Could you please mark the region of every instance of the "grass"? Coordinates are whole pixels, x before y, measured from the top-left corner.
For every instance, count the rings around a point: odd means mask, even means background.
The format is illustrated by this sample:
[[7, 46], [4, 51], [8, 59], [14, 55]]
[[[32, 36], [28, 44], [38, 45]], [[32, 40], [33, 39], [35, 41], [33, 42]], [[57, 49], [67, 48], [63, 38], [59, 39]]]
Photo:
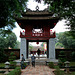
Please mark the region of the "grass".
[[5, 64], [4, 63], [0, 63], [0, 67], [5, 67]]
[[[75, 75], [75, 72], [67, 73], [65, 73], [65, 71], [58, 70], [59, 73], [60, 71], [60, 74], [57, 73], [56, 75]], [[59, 68], [57, 67], [59, 66], [55, 66], [55, 69]]]
[[[65, 71], [60, 71], [61, 73], [61, 75], [75, 75], [75, 72], [73, 72], [66, 74]], [[70, 62], [70, 66], [75, 66], [75, 62]], [[58, 65], [53, 67], [56, 69], [59, 69], [59, 66]], [[60, 75], [60, 74], [59, 73], [59, 75]]]
[[75, 66], [75, 62], [70, 62], [70, 66]]
[[64, 71], [64, 75], [75, 75], [75, 72], [73, 72], [66, 74]]
[[0, 75], [5, 75], [2, 73], [0, 73]]

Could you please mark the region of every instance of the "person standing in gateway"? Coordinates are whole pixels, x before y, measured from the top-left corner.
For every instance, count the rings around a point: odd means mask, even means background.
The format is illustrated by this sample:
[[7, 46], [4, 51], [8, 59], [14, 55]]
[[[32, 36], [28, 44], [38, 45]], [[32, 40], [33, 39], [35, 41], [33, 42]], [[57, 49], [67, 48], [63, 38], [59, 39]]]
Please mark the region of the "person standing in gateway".
[[40, 51], [41, 53], [40, 49], [37, 50], [38, 58], [39, 60], [40, 55]]
[[33, 53], [33, 56], [31, 56], [32, 67], [35, 67], [35, 57]]

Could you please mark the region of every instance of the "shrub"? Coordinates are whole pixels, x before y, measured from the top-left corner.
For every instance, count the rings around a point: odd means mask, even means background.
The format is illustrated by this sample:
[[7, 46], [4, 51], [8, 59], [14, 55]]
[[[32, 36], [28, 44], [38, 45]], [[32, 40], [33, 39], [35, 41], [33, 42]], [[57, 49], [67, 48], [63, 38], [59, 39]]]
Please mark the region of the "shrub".
[[71, 56], [72, 54], [72, 59], [74, 62], [75, 58], [75, 52], [72, 52]]
[[21, 68], [24, 69], [27, 67], [27, 63], [25, 61], [24, 63], [24, 66]]
[[64, 58], [59, 58], [59, 60], [63, 63], [67, 60]]
[[16, 57], [12, 51], [10, 54], [9, 61], [12, 61], [16, 59]]
[[15, 68], [16, 64], [17, 63], [13, 61], [16, 60], [16, 57], [12, 51], [10, 54], [9, 60], [10, 62], [10, 66], [13, 68]]
[[8, 56], [4, 53], [4, 49], [0, 49], [0, 62], [5, 62], [6, 61]]
[[60, 51], [59, 60], [61, 62], [58, 63], [60, 67], [65, 65], [64, 64], [64, 63], [66, 60], [65, 52], [64, 51]]
[[54, 64], [55, 63], [51, 62], [47, 65], [51, 68], [54, 68]]
[[25, 66], [27, 66], [27, 63], [24, 63]]
[[10, 68], [16, 68], [16, 62], [12, 61], [10, 61]]
[[10, 74], [6, 74], [8, 75], [21, 75], [21, 69], [19, 67], [15, 67], [17, 68], [12, 71], [8, 73]]
[[62, 67], [64, 65], [62, 64], [64, 63], [60, 62], [58, 63], [59, 67]]
[[60, 58], [58, 63], [59, 67], [64, 67], [65, 66], [64, 62], [67, 61], [63, 58]]
[[55, 75], [64, 75], [64, 72], [60, 70], [60, 69], [57, 65], [55, 72], [54, 70]]

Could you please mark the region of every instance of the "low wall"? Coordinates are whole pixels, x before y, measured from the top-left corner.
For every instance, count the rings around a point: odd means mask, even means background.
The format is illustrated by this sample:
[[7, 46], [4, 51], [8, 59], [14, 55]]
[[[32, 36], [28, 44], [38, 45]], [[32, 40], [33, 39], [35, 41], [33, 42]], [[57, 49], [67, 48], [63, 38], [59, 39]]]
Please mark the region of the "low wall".
[[56, 53], [56, 59], [58, 59], [60, 54], [60, 51], [64, 51], [65, 55], [65, 58], [68, 60], [72, 60], [72, 57], [71, 56], [72, 52], [75, 52], [75, 49], [55, 49]]
[[[72, 52], [75, 52], [75, 49], [55, 49], [56, 55], [56, 59], [58, 59], [60, 54], [60, 51], [64, 51], [65, 53], [65, 58], [69, 60], [73, 59], [72, 58], [71, 55]], [[20, 57], [20, 49], [6, 49], [4, 50], [5, 54], [6, 54], [10, 56], [10, 53], [13, 52], [15, 53], [15, 55], [17, 58], [18, 60]], [[33, 53], [37, 53], [35, 52], [30, 52]], [[42, 51], [42, 53], [43, 53], [43, 52]]]
[[5, 54], [9, 56], [10, 56], [10, 53], [13, 52], [14, 52], [14, 53], [18, 60], [20, 57], [20, 49], [4, 49]]

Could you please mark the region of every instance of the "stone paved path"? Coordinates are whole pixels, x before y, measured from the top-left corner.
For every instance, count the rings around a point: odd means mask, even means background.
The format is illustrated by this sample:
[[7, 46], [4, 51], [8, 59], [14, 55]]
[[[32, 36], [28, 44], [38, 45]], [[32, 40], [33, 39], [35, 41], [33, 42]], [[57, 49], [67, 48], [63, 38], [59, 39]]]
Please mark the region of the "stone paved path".
[[23, 69], [21, 75], [54, 75], [53, 71], [52, 73], [52, 68], [51, 70], [48, 66], [42, 65], [36, 65], [35, 67], [29, 66], [25, 69]]

